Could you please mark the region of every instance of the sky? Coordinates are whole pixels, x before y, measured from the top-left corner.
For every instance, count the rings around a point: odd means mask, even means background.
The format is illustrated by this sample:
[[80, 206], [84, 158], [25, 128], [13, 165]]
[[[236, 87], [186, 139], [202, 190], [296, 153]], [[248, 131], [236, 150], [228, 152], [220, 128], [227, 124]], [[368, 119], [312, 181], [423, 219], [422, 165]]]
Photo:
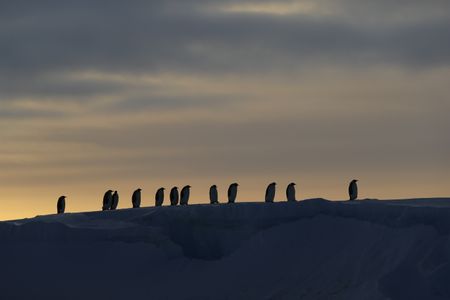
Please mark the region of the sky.
[[0, 220], [54, 213], [58, 196], [67, 195], [67, 212], [100, 210], [104, 192], [109, 189], [120, 191], [119, 208], [131, 207], [130, 196], [135, 189], [142, 188], [143, 206], [154, 205], [154, 193], [160, 187], [192, 185], [191, 203], [207, 203], [209, 185], [218, 184], [220, 201], [225, 201], [227, 186], [234, 181], [240, 183], [237, 201], [258, 201], [263, 199], [266, 186], [273, 181], [278, 183], [276, 201], [284, 201], [286, 184], [296, 181], [298, 198], [347, 199], [347, 185], [352, 178], [359, 179], [360, 197], [382, 199], [450, 196], [450, 2], [446, 0], [378, 0], [281, 0], [277, 1], [253, 0], [152, 0], [0, 1]]

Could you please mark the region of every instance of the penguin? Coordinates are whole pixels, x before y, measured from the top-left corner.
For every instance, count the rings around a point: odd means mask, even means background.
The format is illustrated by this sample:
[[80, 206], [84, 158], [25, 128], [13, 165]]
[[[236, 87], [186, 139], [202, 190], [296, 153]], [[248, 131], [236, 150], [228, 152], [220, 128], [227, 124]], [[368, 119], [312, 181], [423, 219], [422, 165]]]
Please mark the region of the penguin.
[[358, 189], [357, 184], [358, 180], [355, 180], [355, 179], [351, 181], [348, 188], [349, 196], [349, 200], [352, 201], [357, 199], [358, 195]]
[[217, 187], [216, 185], [212, 185], [210, 188], [209, 192], [210, 200], [210, 204], [218, 204], [218, 194]]
[[117, 191], [114, 191], [113, 196], [112, 194], [112, 199], [111, 210], [116, 210], [118, 205], [119, 200], [119, 196]]
[[276, 184], [275, 182], [271, 182], [273, 183], [269, 184], [266, 190], [265, 197], [265, 202], [269, 203], [273, 203], [274, 201], [275, 194], [276, 188]]
[[234, 183], [233, 183], [229, 186], [228, 191], [228, 203], [235, 203], [235, 202], [237, 195], [237, 189], [239, 185], [240, 184]]
[[164, 199], [164, 192], [165, 188], [161, 188], [157, 190], [155, 197], [155, 206], [162, 206]]
[[190, 194], [190, 190], [191, 186], [189, 185], [187, 185], [183, 187], [180, 194], [180, 205], [188, 205], [189, 198]]
[[58, 198], [57, 205], [57, 213], [59, 214], [63, 214], [65, 211], [65, 200], [66, 196], [62, 196]]
[[296, 196], [295, 183], [291, 183], [287, 186], [286, 193], [287, 201], [290, 202], [296, 201]]
[[173, 187], [170, 192], [170, 200], [171, 206], [176, 206], [178, 204], [179, 198], [178, 188], [177, 187]]
[[132, 202], [133, 208], [139, 208], [141, 204], [141, 190], [143, 190], [139, 188], [133, 192], [132, 197]]
[[103, 200], [103, 204], [102, 209], [103, 211], [108, 210], [111, 208], [112, 200], [112, 190], [108, 190], [104, 195]]

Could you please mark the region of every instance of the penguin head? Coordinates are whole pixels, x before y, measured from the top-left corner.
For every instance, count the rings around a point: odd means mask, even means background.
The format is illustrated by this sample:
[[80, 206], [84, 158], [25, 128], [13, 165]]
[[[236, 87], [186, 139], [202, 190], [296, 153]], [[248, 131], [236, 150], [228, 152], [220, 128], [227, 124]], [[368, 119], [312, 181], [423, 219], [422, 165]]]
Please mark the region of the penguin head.
[[212, 185], [211, 188], [216, 188], [217, 186], [216, 185]]
[[183, 188], [187, 188], [188, 189], [192, 187], [189, 185], [187, 185]]
[[60, 196], [60, 199], [65, 199], [67, 197], [65, 196]]
[[272, 182], [270, 185], [276, 186], [276, 182]]
[[178, 190], [178, 187], [174, 186], [176, 187], [171, 188], [174, 190]]
[[239, 186], [239, 184], [237, 183], [233, 183], [230, 185], [235, 186]]
[[139, 188], [135, 191], [139, 192], [142, 191], [142, 190], [143, 189]]
[[353, 178], [352, 182], [356, 182], [355, 183], [359, 181], [360, 180], [354, 179]]

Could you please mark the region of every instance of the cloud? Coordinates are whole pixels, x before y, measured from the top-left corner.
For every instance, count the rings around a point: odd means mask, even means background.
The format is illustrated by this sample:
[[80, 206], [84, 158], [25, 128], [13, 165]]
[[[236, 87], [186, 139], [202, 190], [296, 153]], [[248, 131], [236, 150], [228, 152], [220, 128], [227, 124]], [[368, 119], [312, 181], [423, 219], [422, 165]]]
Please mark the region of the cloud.
[[[316, 189], [305, 187], [305, 195], [317, 196], [317, 189], [331, 190], [328, 195], [339, 196], [342, 183], [355, 174], [398, 182], [417, 194], [427, 181], [447, 192], [442, 174], [447, 174], [450, 143], [445, 137], [450, 129], [446, 114], [449, 110], [448, 91], [450, 72], [450, 42], [447, 36], [450, 25], [449, 1], [370, 1], [348, 0], [286, 1], [198, 0], [158, 1], [19, 1], [0, 3], [0, 168], [0, 183], [9, 190], [15, 189], [15, 199], [20, 199], [23, 184], [54, 192], [56, 185], [67, 191], [89, 193], [116, 183], [127, 191], [140, 184], [147, 187], [196, 181], [196, 194], [213, 180], [225, 186], [229, 181], [240, 180], [259, 191], [259, 184], [276, 178], [288, 182], [297, 178], [314, 181]], [[399, 177], [417, 173], [412, 185]], [[32, 197], [43, 201], [43, 195]]]
[[[409, 2], [407, 6], [383, 1], [374, 5], [364, 1], [338, 1], [332, 5], [327, 1], [319, 1], [318, 7], [332, 6], [334, 12], [324, 16], [312, 14], [274, 16], [266, 14], [243, 15], [232, 9], [225, 14], [214, 10], [203, 11], [202, 7], [215, 3], [231, 7], [241, 6], [245, 7], [262, 6], [268, 11], [277, 9], [270, 6], [308, 6], [312, 2], [294, 1], [262, 2], [210, 1], [177, 1], [168, 3], [161, 1], [136, 1], [128, 2], [78, 1], [73, 4], [59, 4], [49, 1], [37, 5], [24, 1], [24, 5], [5, 6], [2, 17], [0, 64], [3, 75], [18, 72], [22, 74], [54, 71], [63, 72], [86, 69], [137, 72], [183, 71], [192, 72], [231, 72], [267, 70], [288, 66], [299, 68], [309, 64], [351, 64], [355, 62], [366, 66], [379, 63], [398, 64], [403, 66], [418, 65], [425, 67], [448, 64], [450, 49], [447, 34], [450, 23], [449, 14], [436, 18], [413, 18], [416, 23], [399, 23], [385, 22], [385, 15], [404, 12], [416, 15], [422, 10], [440, 15], [447, 4], [439, 1]], [[356, 25], [349, 14], [357, 10], [361, 19]], [[365, 24], [363, 20], [377, 18], [377, 23]]]
[[[99, 103], [120, 107], [127, 100], [130, 106], [147, 105], [151, 102], [156, 106], [163, 104], [194, 105], [200, 101], [180, 100], [155, 92], [161, 84], [151, 80], [179, 81], [180, 76], [219, 77], [223, 75], [256, 76], [261, 73], [308, 74], [319, 68], [357, 68], [361, 69], [391, 66], [417, 71], [448, 66], [450, 59], [450, 42], [447, 37], [450, 26], [450, 13], [445, 9], [449, 4], [442, 0], [397, 2], [385, 1], [370, 2], [349, 0], [329, 1], [209, 1], [199, 0], [177, 1], [133, 1], [125, 3], [118, 1], [83, 1], [73, 3], [20, 1], [14, 5], [3, 3], [0, 15], [0, 101], [4, 103], [32, 98], [36, 101], [74, 102], [89, 106]], [[21, 113], [3, 112], [3, 116]]]

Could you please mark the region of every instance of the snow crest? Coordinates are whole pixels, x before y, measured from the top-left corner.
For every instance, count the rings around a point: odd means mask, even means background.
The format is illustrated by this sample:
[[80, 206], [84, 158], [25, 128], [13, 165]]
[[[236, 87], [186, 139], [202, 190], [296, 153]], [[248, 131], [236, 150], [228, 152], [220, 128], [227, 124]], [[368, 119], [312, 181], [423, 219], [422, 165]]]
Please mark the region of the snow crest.
[[450, 199], [418, 199], [399, 201], [378, 201], [336, 202], [319, 199], [312, 199], [294, 203], [238, 203], [231, 205], [196, 205], [181, 207], [158, 207], [44, 216], [16, 221], [0, 222], [0, 264], [2, 268], [0, 286], [3, 295], [9, 299], [37, 298], [56, 299], [78, 299], [82, 298], [111, 299], [135, 298], [170, 299], [450, 299]]

